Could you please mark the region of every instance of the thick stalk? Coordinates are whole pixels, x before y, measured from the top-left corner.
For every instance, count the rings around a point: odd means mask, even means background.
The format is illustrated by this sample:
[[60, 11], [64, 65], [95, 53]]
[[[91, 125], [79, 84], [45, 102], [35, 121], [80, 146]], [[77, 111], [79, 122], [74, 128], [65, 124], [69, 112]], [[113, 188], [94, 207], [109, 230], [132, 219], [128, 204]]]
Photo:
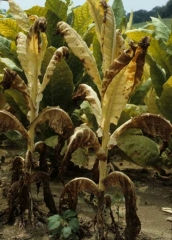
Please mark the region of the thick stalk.
[[[103, 131], [102, 144], [102, 148], [103, 148], [105, 152], [107, 157], [108, 157], [108, 153], [107, 144], [109, 140], [109, 135], [110, 121], [108, 120], [106, 120], [104, 124]], [[104, 186], [101, 182], [103, 178], [104, 179], [106, 177], [107, 173], [107, 160], [105, 161], [99, 161], [99, 189], [102, 191], [104, 191]]]

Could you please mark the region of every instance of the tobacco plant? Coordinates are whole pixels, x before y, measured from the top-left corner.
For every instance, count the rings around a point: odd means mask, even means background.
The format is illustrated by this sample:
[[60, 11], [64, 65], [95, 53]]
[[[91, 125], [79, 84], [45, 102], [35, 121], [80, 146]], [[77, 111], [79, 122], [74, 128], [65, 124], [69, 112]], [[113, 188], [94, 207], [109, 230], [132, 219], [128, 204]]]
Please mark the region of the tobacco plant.
[[[4, 22], [0, 21], [0, 26], [4, 24], [15, 27], [17, 33], [16, 44], [16, 54], [14, 45], [5, 38], [10, 38], [4, 35], [3, 40], [8, 42], [13, 61], [9, 63], [3, 59], [3, 63], [12, 69], [6, 68], [2, 84], [5, 91], [8, 104], [14, 107], [18, 116], [17, 112], [23, 113], [26, 123], [22, 124], [18, 119], [9, 112], [4, 110], [0, 110], [2, 131], [15, 130], [21, 133], [27, 142], [27, 153], [25, 159], [15, 158], [13, 164], [13, 170], [10, 205], [10, 220], [14, 218], [13, 212], [20, 204], [20, 214], [24, 213], [25, 209], [29, 208], [29, 219], [32, 220], [33, 208], [32, 199], [30, 199], [30, 184], [34, 182], [38, 183], [43, 180], [44, 199], [52, 214], [57, 212], [51, 193], [47, 173], [39, 171], [32, 174], [32, 171], [35, 167], [33, 159], [35, 137], [35, 133], [39, 125], [47, 122], [54, 132], [63, 138], [67, 145], [59, 171], [59, 177], [64, 182], [69, 160], [73, 159], [75, 153], [77, 159], [79, 155], [84, 157], [84, 150], [88, 153], [93, 149], [95, 156], [95, 163], [93, 169], [95, 182], [87, 178], [76, 178], [66, 184], [60, 196], [59, 212], [69, 209], [76, 210], [79, 191], [86, 191], [97, 197], [96, 235], [97, 239], [105, 239], [104, 206], [109, 204], [104, 194], [108, 189], [117, 185], [121, 186], [125, 198], [126, 216], [126, 226], [124, 231], [125, 239], [134, 240], [140, 232], [141, 224], [137, 214], [135, 189], [132, 182], [125, 174], [116, 171], [109, 174], [108, 170], [109, 150], [117, 145], [121, 146], [118, 141], [124, 130], [128, 128], [140, 128], [149, 134], [150, 130], [145, 130], [143, 125], [130, 121], [120, 128], [117, 128], [122, 114], [126, 109], [127, 105], [136, 95], [138, 87], [142, 84], [142, 78], [145, 59], [150, 42], [150, 38], [146, 34], [135, 41], [125, 41], [121, 32], [118, 28], [122, 28], [122, 21], [123, 11], [114, 14], [116, 4], [122, 6], [122, 2], [118, 0], [110, 7], [106, 1], [88, 0], [84, 5], [74, 9], [70, 8], [69, 2], [46, 0], [45, 8], [36, 7], [26, 11], [30, 18], [12, 0], [8, 0], [13, 19], [3, 19]], [[76, 88], [73, 97], [73, 101], [82, 100], [81, 109], [74, 110], [70, 108], [72, 119], [83, 111], [82, 120], [86, 123], [79, 125], [79, 120], [75, 129], [72, 121], [68, 114], [59, 107], [54, 106], [55, 96], [49, 107], [45, 108], [47, 99], [51, 98], [50, 91], [53, 84], [52, 80], [60, 74], [60, 78], [64, 78], [66, 71], [68, 80], [73, 74], [73, 80]], [[27, 196], [27, 207], [23, 207], [22, 200], [23, 196]], [[17, 203], [14, 197], [18, 188], [21, 189]], [[116, 228], [116, 240], [121, 238], [118, 228]], [[69, 49], [65, 47], [56, 48], [65, 41]], [[70, 84], [69, 99], [71, 97], [74, 86]], [[164, 135], [156, 130], [154, 135]], [[16, 164], [21, 166], [19, 172], [16, 168]], [[60, 5], [61, 11], [57, 13], [57, 9]], [[81, 25], [77, 24], [80, 20], [82, 15]], [[66, 62], [62, 59], [67, 57], [69, 56]], [[56, 71], [60, 63], [61, 67]], [[90, 123], [90, 115], [93, 121]], [[1, 31], [2, 35], [7, 33]], [[61, 90], [63, 85], [57, 89]], [[55, 29], [57, 34], [55, 37]]]
[[[24, 214], [27, 208], [29, 210], [28, 217], [28, 221], [32, 222], [37, 208], [31, 196], [30, 189], [31, 183], [36, 182], [37, 184], [41, 182], [43, 183], [44, 198], [46, 205], [53, 214], [57, 212], [50, 188], [49, 183], [49, 176], [47, 172], [40, 171], [42, 163], [40, 161], [40, 169], [34, 158], [36, 128], [42, 124], [48, 122], [49, 127], [53, 129], [56, 134], [62, 135], [64, 139], [68, 138], [73, 127], [72, 122], [67, 113], [57, 106], [47, 107], [40, 111], [40, 103], [42, 99], [43, 92], [49, 82], [52, 75], [58, 63], [68, 56], [68, 47], [63, 47], [56, 49], [50, 49], [53, 53], [47, 66], [42, 81], [40, 80], [41, 68], [44, 57], [46, 55], [48, 43], [46, 34], [45, 34], [47, 22], [45, 18], [35, 16], [32, 18], [27, 16], [13, 0], [9, 0], [10, 11], [14, 19], [3, 19], [1, 23], [3, 22], [17, 25], [18, 30], [20, 30], [16, 37], [16, 52], [21, 68], [17, 68], [15, 64], [4, 60], [6, 58], [1, 58], [1, 61], [7, 63], [6, 65], [13, 66], [13, 70], [4, 67], [4, 76], [1, 83], [6, 94], [12, 97], [11, 106], [15, 105], [12, 103], [18, 104], [18, 110], [23, 112], [25, 116], [25, 121], [24, 125], [17, 118], [18, 115], [16, 111], [16, 116], [9, 111], [5, 110], [0, 110], [0, 125], [1, 131], [15, 131], [19, 133], [27, 144], [27, 149], [25, 158], [19, 157], [14, 158], [12, 165], [12, 175], [11, 186], [9, 192], [9, 213], [8, 222], [14, 222], [15, 220], [16, 214], [21, 216], [22, 225], [24, 221]], [[21, 71], [23, 71], [23, 79], [14, 69]], [[6, 103], [10, 103], [9, 98]]]

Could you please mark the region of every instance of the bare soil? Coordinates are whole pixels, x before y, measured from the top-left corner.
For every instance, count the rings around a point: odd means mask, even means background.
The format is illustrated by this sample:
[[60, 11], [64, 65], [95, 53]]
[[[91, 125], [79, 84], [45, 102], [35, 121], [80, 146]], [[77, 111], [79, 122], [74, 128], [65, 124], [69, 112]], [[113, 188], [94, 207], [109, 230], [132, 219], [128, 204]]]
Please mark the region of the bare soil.
[[[134, 182], [136, 191], [137, 199], [138, 215], [140, 219], [142, 227], [140, 235], [138, 236], [138, 240], [172, 240], [172, 223], [166, 220], [170, 215], [165, 213], [160, 209], [163, 207], [172, 207], [172, 199], [171, 182], [169, 181], [160, 180], [156, 175], [153, 169], [149, 169], [145, 170], [133, 164], [125, 162], [119, 162], [118, 165]], [[7, 151], [0, 149], [0, 156], [6, 155], [6, 159], [4, 163], [1, 162], [0, 169], [0, 239], [10, 240], [15, 239], [22, 240], [26, 239], [39, 240], [45, 240], [49, 239], [49, 233], [47, 228], [47, 224], [37, 221], [33, 229], [33, 227], [25, 229], [16, 221], [15, 225], [11, 226], [4, 224], [5, 219], [3, 213], [8, 206], [7, 197], [10, 178], [11, 157]], [[82, 222], [87, 222], [89, 224], [93, 223], [95, 212], [93, 208], [80, 196], [77, 210], [79, 218]], [[120, 227], [123, 228], [125, 223], [125, 211], [124, 202], [113, 204], [112, 209]], [[59, 195], [64, 186], [57, 180], [53, 180], [51, 183], [51, 188], [55, 201], [58, 207]], [[42, 192], [37, 195], [35, 186], [33, 186], [33, 197], [43, 212], [48, 215], [48, 210], [44, 204]], [[82, 239], [95, 239], [94, 230], [90, 228], [90, 234]], [[110, 233], [108, 236], [108, 240], [114, 239]]]

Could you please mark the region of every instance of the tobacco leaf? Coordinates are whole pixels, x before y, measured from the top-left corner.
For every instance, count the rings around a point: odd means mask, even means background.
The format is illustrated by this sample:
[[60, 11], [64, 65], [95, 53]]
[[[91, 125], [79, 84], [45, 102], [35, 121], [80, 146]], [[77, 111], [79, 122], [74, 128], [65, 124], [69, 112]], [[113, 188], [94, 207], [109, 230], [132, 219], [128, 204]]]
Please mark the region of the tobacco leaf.
[[108, 147], [109, 149], [116, 145], [117, 143], [117, 138], [126, 130], [130, 128], [137, 128], [141, 129], [144, 133], [148, 134], [151, 136], [157, 136], [161, 137], [164, 141], [169, 141], [172, 131], [172, 127], [171, 123], [161, 116], [159, 115], [147, 113], [139, 116], [137, 116], [129, 120], [116, 129], [113, 134], [112, 134], [108, 143]]
[[73, 124], [68, 114], [63, 110], [58, 107], [47, 107], [36, 117], [34, 121], [30, 124], [29, 129], [30, 130], [34, 128], [39, 124], [44, 124], [42, 123], [48, 122], [49, 126], [50, 127], [57, 133], [61, 135], [63, 135], [64, 138], [68, 138], [70, 135], [73, 129]]
[[80, 84], [77, 89], [77, 90], [74, 94], [72, 98], [75, 99], [80, 98], [86, 100], [90, 103], [91, 107], [93, 113], [96, 118], [98, 126], [100, 126], [102, 110], [101, 109], [101, 104], [96, 92], [89, 86], [85, 84]]
[[0, 131], [4, 131], [15, 130], [19, 132], [23, 135], [24, 138], [28, 139], [28, 134], [26, 130], [20, 121], [13, 115], [9, 112], [5, 110], [0, 110]]
[[95, 183], [91, 180], [87, 178], [81, 177], [80, 178], [76, 178], [67, 183], [64, 188], [60, 196], [59, 204], [59, 208], [61, 212], [67, 209], [69, 209], [76, 210], [78, 199], [78, 195], [81, 191], [85, 191], [94, 194], [98, 199], [99, 197], [101, 192]]
[[128, 176], [121, 172], [116, 171], [111, 173], [108, 176], [102, 180], [102, 182], [104, 185], [106, 190], [109, 188], [117, 186], [120, 186], [122, 189], [125, 199], [126, 220], [126, 225], [124, 233], [125, 235], [125, 239], [128, 240], [135, 240], [137, 237], [141, 229], [141, 224], [136, 212], [137, 211], [136, 202], [136, 196], [133, 182], [132, 182]]

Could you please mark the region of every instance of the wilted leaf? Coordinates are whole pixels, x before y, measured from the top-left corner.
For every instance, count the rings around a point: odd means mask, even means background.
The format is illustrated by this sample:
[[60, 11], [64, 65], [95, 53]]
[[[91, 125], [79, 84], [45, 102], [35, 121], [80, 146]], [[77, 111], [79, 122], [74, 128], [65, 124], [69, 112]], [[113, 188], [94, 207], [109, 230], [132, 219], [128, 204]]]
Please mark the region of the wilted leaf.
[[27, 32], [28, 32], [30, 27], [30, 23], [29, 19], [27, 15], [20, 7], [15, 1], [11, 0], [7, 0], [9, 4], [10, 8], [11, 9], [9, 9], [12, 14], [14, 17], [19, 27], [23, 30]]
[[92, 111], [96, 118], [98, 126], [100, 126], [101, 120], [101, 116], [102, 112], [101, 108], [101, 104], [96, 92], [89, 86], [85, 84], [80, 84], [73, 96], [73, 99], [75, 99], [79, 98], [87, 100], [90, 104], [92, 108]]
[[143, 132], [148, 134], [152, 136], [157, 136], [161, 137], [164, 141], [169, 141], [172, 131], [172, 125], [164, 118], [159, 115], [146, 113], [148, 114], [143, 114], [139, 116], [137, 116], [129, 120], [122, 125], [113, 132], [115, 133], [112, 134], [108, 143], [108, 147], [109, 149], [116, 145], [118, 140], [118, 138], [122, 133], [128, 129], [133, 128], [138, 128], [142, 130]]
[[64, 138], [66, 138], [70, 135], [73, 128], [73, 125], [71, 120], [67, 113], [58, 107], [47, 107], [40, 113], [30, 125], [29, 130], [32, 131], [38, 124], [42, 124], [46, 122], [48, 122], [49, 126], [57, 133], [61, 135], [63, 135]]
[[93, 55], [91, 51], [81, 37], [71, 26], [64, 22], [58, 22], [57, 25], [57, 33], [59, 33], [63, 35], [68, 45], [68, 46], [73, 52], [83, 63], [86, 69], [88, 74], [92, 77], [100, 92], [101, 88], [101, 80], [98, 69], [97, 68], [96, 62]]
[[28, 138], [28, 134], [24, 127], [23, 126], [15, 116], [8, 112], [4, 110], [0, 110], [0, 130], [3, 131], [7, 131], [11, 130], [12, 131], [14, 130], [20, 132], [26, 139]]
[[128, 176], [121, 172], [116, 171], [111, 173], [110, 173], [106, 178], [102, 180], [102, 182], [106, 188], [107, 189], [110, 187], [114, 187], [119, 185], [122, 189], [125, 198], [126, 218], [126, 225], [124, 233], [125, 235], [125, 239], [127, 240], [131, 240], [131, 239], [135, 240], [139, 233], [141, 229], [141, 224], [136, 212], [137, 211], [136, 200], [136, 196], [133, 182], [130, 180]]
[[59, 205], [60, 211], [62, 211], [68, 209], [76, 210], [77, 205], [78, 195], [81, 191], [85, 191], [94, 194], [97, 198], [99, 197], [101, 192], [95, 183], [91, 180], [87, 178], [79, 177], [81, 178], [76, 178], [67, 183], [64, 188], [60, 196]]
[[57, 49], [53, 55], [50, 61], [43, 78], [43, 81], [39, 90], [39, 94], [42, 93], [45, 88], [49, 82], [51, 77], [53, 74], [54, 70], [56, 66], [62, 59], [66, 57], [67, 58], [69, 54], [68, 48], [66, 47], [62, 47], [58, 49]]

